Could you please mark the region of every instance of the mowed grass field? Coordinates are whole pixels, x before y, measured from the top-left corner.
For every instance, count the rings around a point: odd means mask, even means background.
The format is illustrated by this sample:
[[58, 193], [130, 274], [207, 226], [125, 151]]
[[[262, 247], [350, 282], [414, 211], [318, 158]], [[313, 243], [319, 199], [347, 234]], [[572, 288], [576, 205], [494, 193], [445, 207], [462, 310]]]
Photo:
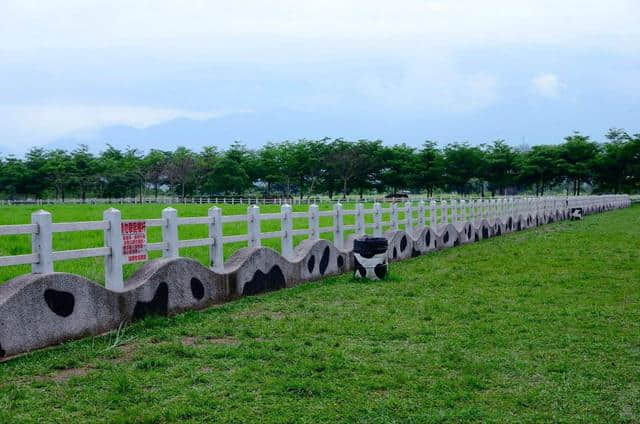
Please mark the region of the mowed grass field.
[[640, 230], [640, 206], [589, 216], [580, 222], [560, 222], [391, 264], [391, 279], [381, 282], [363, 282], [344, 275], [169, 318], [153, 316], [110, 334], [72, 342], [0, 363], [0, 422], [346, 422], [640, 422]]
[[[214, 205], [158, 205], [150, 205], [115, 204], [111, 205], [121, 211], [122, 219], [138, 219], [161, 218], [162, 210], [169, 206], [176, 208], [180, 217], [207, 216], [208, 209]], [[53, 223], [103, 220], [103, 213], [110, 205], [45, 205], [44, 209], [52, 214]], [[53, 250], [70, 250], [104, 246], [104, 231], [81, 231], [83, 232], [53, 233]], [[104, 285], [104, 258], [86, 258], [78, 260], [54, 262], [54, 271], [78, 274]], [[0, 225], [19, 224], [31, 223], [31, 214], [41, 208], [37, 206], [0, 206]], [[0, 256], [14, 255], [31, 253], [31, 235], [26, 235], [0, 236]], [[207, 225], [179, 225], [179, 236], [180, 240], [203, 238], [208, 237]], [[31, 271], [31, 265], [0, 267], [0, 283]], [[205, 264], [209, 263], [208, 246], [180, 249], [180, 255], [196, 259]], [[235, 222], [223, 224], [223, 236], [247, 234], [247, 222]], [[223, 215], [246, 215], [248, 205], [220, 205]], [[248, 245], [245, 241], [224, 244], [225, 261], [237, 250]], [[261, 232], [280, 231], [280, 220], [262, 220], [261, 225]], [[149, 227], [148, 232], [148, 243], [163, 241], [160, 227]], [[281, 251], [280, 238], [262, 239], [262, 245]], [[280, 205], [260, 205], [260, 213], [273, 213], [280, 212]], [[135, 263], [124, 266], [125, 279], [129, 277], [143, 264]], [[294, 218], [294, 229], [308, 228], [308, 218]], [[332, 227], [333, 217], [320, 217], [320, 227]], [[355, 224], [355, 216], [344, 216], [345, 225]], [[297, 205], [292, 209], [297, 212], [308, 210], [308, 205]], [[320, 210], [331, 210], [333, 205], [326, 203], [319, 205]], [[162, 256], [160, 251], [149, 252], [149, 257], [153, 259]], [[333, 232], [323, 232], [320, 237], [332, 240]], [[345, 210], [355, 209], [355, 203], [347, 203], [343, 205]], [[296, 245], [307, 236], [295, 236], [293, 241]], [[373, 222], [373, 216], [369, 214], [365, 216], [365, 222]], [[383, 213], [383, 221], [389, 221], [389, 213]], [[413, 216], [417, 221], [417, 212], [413, 211]], [[399, 218], [404, 219], [404, 213], [399, 213]], [[354, 231], [345, 231], [346, 236]], [[372, 205], [368, 204], [364, 206], [370, 209]]]

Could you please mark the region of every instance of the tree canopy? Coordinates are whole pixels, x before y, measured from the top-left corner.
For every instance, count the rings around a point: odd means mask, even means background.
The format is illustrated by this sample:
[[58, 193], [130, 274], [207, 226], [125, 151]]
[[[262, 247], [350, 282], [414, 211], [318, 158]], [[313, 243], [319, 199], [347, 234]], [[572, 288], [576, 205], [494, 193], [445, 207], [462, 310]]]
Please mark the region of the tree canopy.
[[502, 139], [476, 146], [463, 142], [451, 143], [439, 148], [436, 142], [428, 140], [418, 149], [404, 144], [386, 145], [380, 140], [306, 139], [268, 143], [259, 149], [251, 149], [236, 141], [225, 151], [209, 145], [197, 153], [183, 146], [171, 151], [152, 149], [145, 153], [136, 149], [119, 149], [107, 144], [104, 150], [94, 155], [85, 144], [72, 150], [33, 148], [22, 158], [9, 155], [0, 158], [0, 196], [7, 199], [76, 197], [83, 200], [89, 197], [112, 198], [154, 196], [165, 194], [180, 196], [200, 195], [305, 196], [321, 194], [337, 196], [409, 192], [433, 195], [438, 192], [509, 194], [526, 193], [541, 195], [551, 192], [579, 194], [584, 191], [620, 193], [640, 191], [640, 134], [630, 134], [621, 129], [611, 129], [601, 144], [580, 133], [569, 134], [561, 144], [543, 144], [515, 149]]

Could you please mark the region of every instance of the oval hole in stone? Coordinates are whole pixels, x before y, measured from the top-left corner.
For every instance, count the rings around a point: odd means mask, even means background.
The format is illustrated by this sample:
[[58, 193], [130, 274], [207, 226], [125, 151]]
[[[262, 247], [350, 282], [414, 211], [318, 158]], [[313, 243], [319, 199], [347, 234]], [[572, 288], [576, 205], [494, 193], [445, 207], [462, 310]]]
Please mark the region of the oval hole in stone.
[[203, 298], [205, 290], [204, 291], [204, 286], [201, 281], [197, 278], [193, 277], [190, 282], [192, 294], [195, 299], [199, 300]]
[[403, 252], [404, 252], [407, 246], [407, 237], [405, 236], [403, 236], [400, 243], [400, 251]]
[[307, 263], [308, 272], [311, 273], [312, 273], [315, 267], [315, 256], [313, 255], [312, 254]]
[[51, 289], [47, 289], [44, 293], [44, 297], [47, 304], [50, 309], [59, 316], [66, 317], [72, 314], [74, 309], [75, 303], [75, 299], [72, 293]]
[[328, 266], [330, 257], [330, 247], [326, 246], [323, 252], [319, 265], [319, 270], [321, 275], [324, 275]]

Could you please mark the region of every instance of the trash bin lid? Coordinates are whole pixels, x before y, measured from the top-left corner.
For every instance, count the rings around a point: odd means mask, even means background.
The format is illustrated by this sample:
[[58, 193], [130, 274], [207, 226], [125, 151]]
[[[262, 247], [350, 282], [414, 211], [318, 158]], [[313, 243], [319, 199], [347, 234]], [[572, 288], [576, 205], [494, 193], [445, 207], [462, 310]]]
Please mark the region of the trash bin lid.
[[381, 237], [363, 237], [354, 240], [354, 247], [353, 251], [363, 257], [368, 258], [372, 257], [377, 254], [386, 253], [388, 246], [388, 239]]

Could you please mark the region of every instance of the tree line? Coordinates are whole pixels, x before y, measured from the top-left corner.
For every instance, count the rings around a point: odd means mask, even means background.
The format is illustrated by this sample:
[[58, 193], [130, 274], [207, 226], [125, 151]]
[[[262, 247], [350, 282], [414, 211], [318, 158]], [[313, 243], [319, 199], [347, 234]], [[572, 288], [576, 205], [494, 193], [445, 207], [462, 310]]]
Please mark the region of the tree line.
[[583, 191], [618, 193], [638, 192], [640, 188], [640, 134], [630, 134], [620, 129], [611, 129], [604, 143], [599, 143], [577, 132], [564, 138], [562, 144], [511, 147], [503, 139], [476, 146], [465, 143], [452, 143], [440, 148], [434, 141], [426, 141], [419, 149], [403, 144], [387, 146], [379, 140], [307, 139], [269, 143], [253, 151], [237, 141], [224, 151], [209, 145], [197, 153], [183, 146], [171, 151], [152, 149], [146, 153], [134, 148], [118, 149], [110, 145], [97, 155], [84, 144], [73, 150], [32, 148], [23, 158], [8, 156], [0, 158], [0, 195], [7, 199], [76, 197], [84, 200], [88, 197], [110, 198], [154, 196], [169, 194], [178, 196], [259, 195], [267, 197], [325, 195], [329, 197], [373, 193], [380, 194], [456, 192], [462, 194], [497, 195], [525, 193], [541, 195], [552, 191], [578, 195]]

